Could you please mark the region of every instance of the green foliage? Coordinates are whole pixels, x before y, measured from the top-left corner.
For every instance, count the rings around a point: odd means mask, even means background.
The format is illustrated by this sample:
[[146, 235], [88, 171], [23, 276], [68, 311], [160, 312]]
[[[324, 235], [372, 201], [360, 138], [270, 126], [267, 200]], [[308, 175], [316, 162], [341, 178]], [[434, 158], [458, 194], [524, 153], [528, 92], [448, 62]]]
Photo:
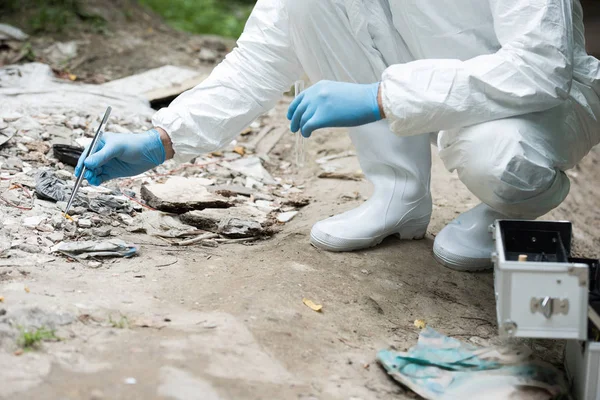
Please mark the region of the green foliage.
[[119, 320], [113, 320], [111, 315], [109, 315], [109, 323], [113, 328], [124, 329], [129, 328], [129, 321], [127, 317], [123, 315], [121, 315]]
[[87, 23], [93, 31], [103, 31], [105, 26], [106, 22], [102, 17], [85, 13], [81, 8], [79, 0], [0, 0], [0, 16], [5, 16], [10, 17], [11, 15], [23, 14], [27, 15], [27, 31], [30, 33], [62, 33], [72, 24], [77, 21], [83, 21]]
[[236, 38], [242, 33], [245, 23], [253, 7], [253, 1], [245, 0], [230, 1], [216, 0], [140, 0], [140, 3], [146, 5], [159, 14], [172, 26], [177, 29], [193, 33], [208, 34], [214, 34]]
[[42, 327], [32, 332], [26, 330], [21, 328], [21, 333], [18, 339], [18, 344], [26, 351], [37, 349], [42, 341], [56, 341], [61, 340], [55, 335], [55, 331]]

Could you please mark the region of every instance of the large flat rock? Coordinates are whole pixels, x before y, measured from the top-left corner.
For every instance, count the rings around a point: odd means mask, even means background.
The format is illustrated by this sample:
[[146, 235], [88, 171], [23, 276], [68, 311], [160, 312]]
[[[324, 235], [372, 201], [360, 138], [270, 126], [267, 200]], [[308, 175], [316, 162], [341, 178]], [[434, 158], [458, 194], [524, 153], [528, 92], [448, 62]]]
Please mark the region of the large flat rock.
[[152, 207], [162, 211], [180, 214], [194, 210], [203, 210], [209, 208], [228, 208], [233, 206], [232, 202], [225, 197], [209, 191], [206, 186], [209, 181], [205, 179], [197, 178], [171, 177], [164, 183], [145, 185], [141, 187], [141, 197]]

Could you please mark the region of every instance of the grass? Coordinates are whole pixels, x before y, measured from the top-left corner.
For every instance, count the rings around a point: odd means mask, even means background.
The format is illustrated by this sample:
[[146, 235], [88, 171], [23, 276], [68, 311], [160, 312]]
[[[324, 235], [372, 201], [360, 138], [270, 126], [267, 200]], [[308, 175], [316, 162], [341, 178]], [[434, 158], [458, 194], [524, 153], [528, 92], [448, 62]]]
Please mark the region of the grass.
[[41, 343], [45, 341], [56, 341], [61, 340], [55, 334], [55, 330], [50, 330], [44, 327], [42, 327], [30, 332], [25, 329], [20, 328], [21, 331], [20, 336], [18, 339], [18, 343], [25, 351], [29, 351], [38, 349]]
[[119, 320], [114, 320], [113, 321], [112, 316], [109, 315], [109, 324], [114, 328], [121, 329], [125, 329], [129, 328], [129, 321], [127, 317], [123, 315], [121, 315]]
[[167, 23], [176, 29], [197, 34], [213, 34], [235, 38], [239, 37], [243, 30], [246, 21], [252, 9], [254, 1], [247, 0], [140, 0], [140, 3], [145, 5], [163, 17]]
[[79, 21], [84, 22], [92, 31], [99, 32], [103, 32], [107, 22], [101, 17], [97, 15], [86, 13], [80, 4], [80, 0], [0, 0], [0, 17], [5, 16], [10, 21], [10, 16], [21, 15], [27, 15], [25, 30], [29, 33], [61, 33], [65, 31], [75, 23]]

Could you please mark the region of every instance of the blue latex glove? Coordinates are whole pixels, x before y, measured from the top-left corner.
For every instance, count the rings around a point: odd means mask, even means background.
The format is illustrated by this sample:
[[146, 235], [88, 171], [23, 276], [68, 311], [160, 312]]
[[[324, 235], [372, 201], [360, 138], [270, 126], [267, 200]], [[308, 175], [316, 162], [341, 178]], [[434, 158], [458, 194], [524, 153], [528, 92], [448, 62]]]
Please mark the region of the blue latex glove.
[[[138, 175], [163, 163], [167, 157], [159, 132], [153, 129], [140, 134], [126, 134], [104, 133], [99, 142], [95, 153], [89, 156], [85, 161], [86, 170], [84, 177], [92, 185], [96, 186], [112, 179]], [[80, 158], [74, 174], [79, 178], [87, 148]]]
[[380, 83], [368, 84], [358, 84], [328, 81], [321, 81], [303, 92], [293, 101], [289, 108], [287, 117], [291, 122], [291, 131], [296, 132], [300, 129], [303, 136], [309, 138], [314, 130], [330, 127], [348, 127], [364, 125], [382, 119], [377, 100]]

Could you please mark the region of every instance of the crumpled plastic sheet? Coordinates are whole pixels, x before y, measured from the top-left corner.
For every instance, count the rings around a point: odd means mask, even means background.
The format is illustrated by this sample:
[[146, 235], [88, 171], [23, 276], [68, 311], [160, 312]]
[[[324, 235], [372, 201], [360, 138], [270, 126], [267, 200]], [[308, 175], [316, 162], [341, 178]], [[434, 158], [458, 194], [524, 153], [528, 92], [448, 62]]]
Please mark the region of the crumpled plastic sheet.
[[[73, 184], [57, 178], [55, 174], [52, 170], [41, 170], [36, 175], [36, 184], [35, 189], [37, 194], [43, 198], [60, 202], [67, 202], [72, 192]], [[132, 207], [128, 200], [120, 198], [114, 195], [102, 194], [92, 198], [89, 198], [79, 191], [73, 203], [73, 207], [83, 207], [100, 214], [109, 214], [113, 212], [131, 213]]]
[[549, 364], [530, 360], [531, 352], [526, 348], [500, 347], [494, 348], [480, 348], [443, 335], [429, 327], [421, 331], [417, 345], [406, 352], [398, 352], [387, 350], [380, 351], [376, 357], [393, 378], [426, 399], [438, 400], [455, 399], [472, 399], [501, 400], [510, 398], [521, 399], [552, 399], [569, 393], [562, 373]]
[[90, 241], [68, 242], [62, 242], [52, 247], [50, 251], [61, 253], [73, 258], [82, 259], [97, 257], [122, 257], [127, 258], [132, 257], [138, 253], [139, 249], [137, 245], [127, 243], [120, 239], [112, 239], [104, 241]]

